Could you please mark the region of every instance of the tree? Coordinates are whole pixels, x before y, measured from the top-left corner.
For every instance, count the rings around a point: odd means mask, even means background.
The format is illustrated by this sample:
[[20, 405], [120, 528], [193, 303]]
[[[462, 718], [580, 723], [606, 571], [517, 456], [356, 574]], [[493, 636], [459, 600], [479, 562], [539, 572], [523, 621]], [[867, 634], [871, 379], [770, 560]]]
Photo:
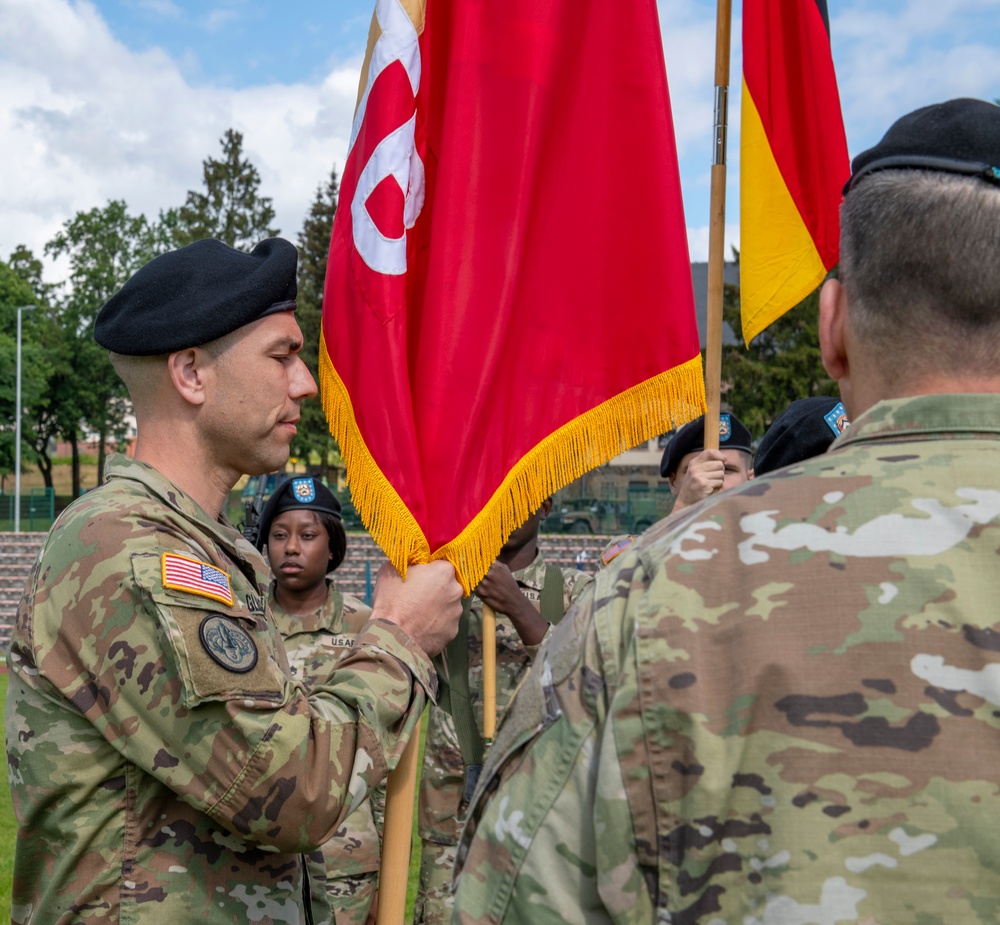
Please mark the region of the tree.
[[48, 297], [55, 287], [50, 284], [45, 284], [42, 279], [43, 265], [25, 245], [21, 244], [17, 246], [8, 261], [8, 266], [22, 281], [28, 285], [38, 299], [48, 303]]
[[[12, 256], [10, 265], [0, 262], [0, 491], [6, 476], [14, 472], [17, 407], [15, 403], [16, 389], [17, 343], [16, 335], [17, 307], [34, 304], [35, 310], [22, 313], [22, 464], [35, 458], [38, 438], [35, 422], [39, 409], [45, 402], [52, 373], [52, 365], [45, 343], [47, 339], [44, 334], [47, 320], [45, 300], [40, 297], [40, 264], [23, 245]], [[30, 277], [37, 283], [37, 287], [22, 275], [27, 268]], [[51, 487], [51, 467], [46, 484]]]
[[[338, 202], [339, 184], [336, 168], [334, 168], [326, 185], [319, 187], [299, 237], [298, 289], [296, 318], [303, 332], [304, 344], [301, 355], [310, 371], [318, 382], [319, 350], [323, 293], [332, 225]], [[302, 407], [298, 433], [292, 445], [293, 456], [309, 459], [310, 455], [318, 455], [324, 475], [328, 477], [330, 463], [339, 461], [339, 452], [330, 432], [321, 403], [318, 399], [305, 402]]]
[[278, 235], [278, 230], [270, 227], [275, 217], [271, 198], [259, 196], [260, 174], [250, 161], [242, 157], [243, 134], [229, 128], [221, 140], [223, 155], [221, 160], [209, 158], [203, 162], [203, 180], [206, 192], [189, 191], [185, 204], [176, 212], [175, 244], [180, 247], [206, 237], [216, 238], [239, 250], [250, 251], [260, 240]]
[[62, 336], [60, 347], [63, 360], [51, 385], [55, 402], [54, 412], [59, 433], [71, 445], [73, 497], [80, 494], [80, 463], [78, 445], [85, 428], [98, 437], [98, 474], [102, 476], [106, 442], [112, 436], [123, 440], [129, 407], [124, 386], [109, 362], [106, 351], [94, 341], [93, 332], [95, 319], [101, 307], [135, 271], [165, 249], [163, 230], [142, 216], [130, 216], [125, 202], [117, 199], [105, 207], [77, 213], [46, 246], [46, 253], [54, 257], [67, 256], [70, 264], [68, 291], [58, 302], [58, 321]]
[[[837, 384], [826, 374], [821, 361], [818, 333], [818, 289], [758, 335], [747, 349], [741, 344], [722, 348], [722, 381], [729, 386], [724, 398], [735, 414], [746, 424], [756, 438], [761, 437], [774, 419], [794, 400], [817, 395], [838, 395]], [[727, 285], [724, 290], [723, 307], [724, 320], [736, 331], [741, 331], [739, 286]]]

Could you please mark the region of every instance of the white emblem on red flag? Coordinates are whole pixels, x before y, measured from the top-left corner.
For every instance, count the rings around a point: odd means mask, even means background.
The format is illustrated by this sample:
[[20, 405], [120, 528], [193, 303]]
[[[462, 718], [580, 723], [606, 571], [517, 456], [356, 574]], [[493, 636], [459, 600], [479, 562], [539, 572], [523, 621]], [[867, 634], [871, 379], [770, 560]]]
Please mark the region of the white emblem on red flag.
[[[382, 33], [373, 48], [366, 86], [355, 115], [348, 157], [356, 156], [362, 164], [350, 205], [354, 246], [366, 265], [377, 273], [399, 276], [406, 273], [406, 230], [412, 228], [424, 204], [424, 165], [415, 149], [416, 95], [420, 79], [420, 59], [419, 40], [411, 19], [397, 0], [377, 0], [375, 12]], [[407, 99], [404, 84], [410, 85]]]

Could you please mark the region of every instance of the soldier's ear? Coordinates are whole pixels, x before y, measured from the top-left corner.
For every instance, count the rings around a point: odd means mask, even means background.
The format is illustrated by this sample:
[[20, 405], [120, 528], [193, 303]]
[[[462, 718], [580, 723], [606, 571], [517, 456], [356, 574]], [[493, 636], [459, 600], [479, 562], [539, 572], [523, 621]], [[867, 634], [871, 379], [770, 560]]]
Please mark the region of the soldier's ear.
[[828, 279], [821, 289], [819, 303], [819, 336], [822, 362], [827, 372], [838, 383], [847, 375], [849, 368], [846, 346], [846, 298], [844, 286], [837, 279]]
[[193, 405], [202, 405], [206, 398], [206, 383], [209, 354], [200, 348], [188, 348], [169, 355], [167, 359], [167, 370], [174, 387], [184, 400]]

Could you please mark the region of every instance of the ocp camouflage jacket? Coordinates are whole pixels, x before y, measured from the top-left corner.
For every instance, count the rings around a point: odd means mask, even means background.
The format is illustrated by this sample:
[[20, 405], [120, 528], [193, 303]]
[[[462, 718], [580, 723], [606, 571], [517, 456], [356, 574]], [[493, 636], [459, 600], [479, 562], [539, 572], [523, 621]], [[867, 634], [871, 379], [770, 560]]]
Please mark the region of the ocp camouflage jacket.
[[308, 696], [290, 676], [279, 633], [265, 611], [266, 571], [262, 558], [228, 522], [211, 520], [197, 504], [149, 467], [117, 456], [108, 463], [109, 482], [76, 501], [60, 516], [45, 542], [18, 612], [8, 663], [10, 675], [6, 723], [9, 775], [18, 826], [11, 915], [17, 923], [100, 922], [302, 922], [305, 914], [300, 853], [323, 843], [395, 765], [436, 681], [431, 664], [402, 631], [382, 621], [366, 623], [352, 652]]
[[473, 801], [458, 853], [456, 911], [460, 922], [679, 923], [694, 925], [797, 923], [892, 925], [959, 925], [1000, 921], [1000, 567], [1000, 396], [951, 394], [881, 403], [856, 420], [827, 454], [758, 479], [656, 526], [596, 578], [594, 589], [555, 629], [503, 720]]

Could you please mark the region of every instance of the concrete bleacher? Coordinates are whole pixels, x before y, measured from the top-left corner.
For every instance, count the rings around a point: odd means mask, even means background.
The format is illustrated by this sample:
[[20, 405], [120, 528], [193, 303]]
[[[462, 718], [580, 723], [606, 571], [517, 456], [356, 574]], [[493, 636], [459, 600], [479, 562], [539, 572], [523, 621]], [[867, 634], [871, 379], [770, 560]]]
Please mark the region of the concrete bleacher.
[[[334, 574], [338, 589], [366, 601], [368, 569], [373, 582], [378, 569], [386, 560], [381, 550], [367, 534], [349, 533], [347, 557]], [[589, 573], [596, 571], [601, 553], [611, 537], [585, 534], [551, 534], [541, 533], [539, 539], [540, 550], [547, 561], [562, 567], [575, 568], [577, 557], [582, 548], [587, 554], [587, 559], [582, 568]]]
[[[6, 652], [15, 615], [30, 571], [46, 533], [0, 533], [0, 651]], [[335, 574], [336, 583], [341, 590], [362, 600], [368, 599], [369, 582], [373, 583], [378, 569], [386, 558], [367, 533], [349, 533], [347, 557]], [[547, 561], [565, 567], [574, 568], [581, 549], [587, 552], [587, 560], [583, 567], [589, 573], [596, 571], [600, 554], [609, 540], [607, 536], [542, 533], [540, 537], [540, 548]]]
[[25, 533], [1, 532], [0, 537], [0, 645], [5, 653], [19, 602], [22, 596], [28, 576], [46, 534], [37, 532]]

